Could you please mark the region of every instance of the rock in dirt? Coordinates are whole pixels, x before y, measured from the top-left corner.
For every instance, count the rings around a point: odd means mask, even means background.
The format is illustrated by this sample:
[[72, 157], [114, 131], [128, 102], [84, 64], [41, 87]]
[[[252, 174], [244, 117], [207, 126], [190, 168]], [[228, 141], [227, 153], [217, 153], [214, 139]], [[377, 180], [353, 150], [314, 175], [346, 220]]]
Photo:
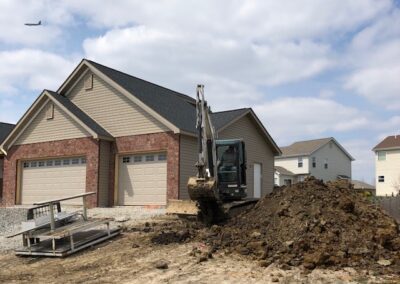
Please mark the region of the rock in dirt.
[[[303, 182], [286, 187], [278, 188], [258, 202], [254, 208], [230, 220], [208, 235], [204, 235], [203, 240], [209, 245], [227, 252], [236, 252], [252, 259], [271, 259], [277, 264], [289, 266], [303, 266], [310, 270], [316, 267], [326, 268], [330, 267], [334, 268], [351, 267], [362, 269], [380, 270], [385, 273], [400, 273], [400, 242], [399, 227], [395, 220], [353, 189], [351, 185], [345, 181], [329, 182], [325, 183], [312, 177]], [[392, 259], [391, 265], [386, 266], [377, 264], [377, 259]]]
[[169, 265], [168, 261], [167, 261], [163, 259], [162, 259], [160, 260], [159, 260], [154, 263], [154, 267], [158, 269], [168, 269], [168, 263]]
[[383, 259], [381, 259], [377, 261], [378, 264], [383, 266], [387, 266], [391, 265], [392, 262], [389, 260]]
[[127, 216], [119, 216], [114, 218], [115, 222], [122, 222], [120, 223], [128, 221], [131, 219]]

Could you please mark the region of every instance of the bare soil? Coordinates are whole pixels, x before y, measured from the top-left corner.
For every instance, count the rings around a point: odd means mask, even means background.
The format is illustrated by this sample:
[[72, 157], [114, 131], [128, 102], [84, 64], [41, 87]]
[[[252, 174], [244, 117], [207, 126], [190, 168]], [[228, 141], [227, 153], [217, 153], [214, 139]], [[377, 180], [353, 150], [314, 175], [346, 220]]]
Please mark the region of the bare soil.
[[212, 227], [205, 241], [216, 250], [222, 250], [228, 253], [238, 253], [246, 256], [250, 259], [258, 260], [265, 265], [277, 263], [283, 267], [302, 266], [309, 270], [316, 267], [338, 269], [345, 267], [371, 270], [379, 274], [395, 274], [400, 275], [400, 243], [399, 226], [396, 221], [361, 195], [352, 189], [350, 184], [346, 181], [324, 184], [321, 180], [310, 178], [304, 182], [298, 183], [292, 186], [278, 189], [263, 199], [250, 211], [231, 220], [225, 225]]
[[64, 259], [46, 258], [16, 257], [11, 253], [0, 254], [0, 283], [187, 283], [391, 283], [400, 283], [399, 256], [399, 238], [398, 225], [394, 220], [353, 191], [348, 185], [335, 183], [326, 185], [319, 181], [312, 179], [294, 186], [279, 189], [259, 202], [255, 208], [224, 224], [206, 227], [193, 220], [182, 219], [172, 216], [163, 216], [136, 222], [126, 222], [121, 236], [99, 245]]

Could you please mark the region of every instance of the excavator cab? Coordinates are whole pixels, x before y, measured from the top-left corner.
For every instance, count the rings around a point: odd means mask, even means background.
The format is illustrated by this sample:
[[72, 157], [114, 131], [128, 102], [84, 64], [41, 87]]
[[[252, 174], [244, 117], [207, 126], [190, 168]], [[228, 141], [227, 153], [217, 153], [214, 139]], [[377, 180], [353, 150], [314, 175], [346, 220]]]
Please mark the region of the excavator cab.
[[239, 200], [246, 197], [246, 166], [245, 145], [243, 141], [238, 139], [233, 139], [231, 140], [216, 140], [217, 163], [218, 185], [219, 193], [221, 201], [232, 200]]

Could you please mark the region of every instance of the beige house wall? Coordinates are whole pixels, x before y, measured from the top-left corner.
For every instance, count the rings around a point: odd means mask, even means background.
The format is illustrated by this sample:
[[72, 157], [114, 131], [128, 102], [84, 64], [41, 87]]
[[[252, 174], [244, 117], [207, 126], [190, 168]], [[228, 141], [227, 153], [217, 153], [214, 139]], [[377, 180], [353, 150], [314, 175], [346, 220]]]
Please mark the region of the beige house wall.
[[[331, 141], [319, 149], [314, 153], [310, 156], [309, 160], [310, 174], [314, 176], [319, 179], [322, 179], [324, 182], [329, 181], [336, 180], [339, 175], [343, 175], [347, 176], [351, 178], [352, 172], [351, 165], [351, 161], [349, 157], [337, 146], [337, 144]], [[312, 166], [312, 157], [316, 157], [316, 166], [314, 169]], [[324, 168], [325, 158], [328, 162], [328, 169]]]
[[[397, 194], [397, 187], [400, 187], [400, 149], [396, 150], [391, 150], [383, 151], [386, 152], [386, 160], [382, 161], [378, 160], [378, 150], [375, 154], [375, 161], [376, 169], [375, 173], [376, 183], [376, 195], [382, 196], [387, 195]], [[384, 176], [384, 182], [379, 182], [378, 177], [380, 176]]]
[[[267, 143], [263, 134], [258, 129], [258, 127], [248, 114], [223, 130], [218, 135], [218, 139], [244, 139], [247, 155], [247, 181], [248, 197], [253, 197], [254, 183], [254, 163], [260, 163], [262, 166], [262, 195], [272, 192], [274, 184], [274, 159], [273, 148]], [[181, 146], [180, 155], [181, 159], [180, 168], [180, 192], [179, 197], [182, 199], [189, 199], [187, 191], [187, 182], [189, 177], [196, 174], [195, 164], [197, 160], [197, 138], [182, 135], [180, 144]]]
[[46, 112], [48, 106], [53, 103], [49, 101], [33, 120], [17, 139], [15, 145], [29, 144], [43, 142], [60, 140], [77, 138], [88, 137], [92, 135], [56, 105], [54, 105], [54, 115], [52, 119], [47, 119]]
[[307, 156], [303, 156], [303, 167], [299, 168], [298, 165], [298, 157], [282, 158], [277, 158], [275, 161], [275, 165], [278, 166], [282, 167], [295, 174], [303, 174], [307, 175], [309, 172], [309, 159]]
[[[89, 71], [76, 84], [67, 94], [70, 100], [80, 108], [104, 128], [114, 137], [118, 137], [153, 133], [164, 132], [169, 130], [168, 128], [129, 99], [103, 80]], [[93, 87], [90, 89], [85, 89], [84, 83], [89, 76], [93, 76]]]

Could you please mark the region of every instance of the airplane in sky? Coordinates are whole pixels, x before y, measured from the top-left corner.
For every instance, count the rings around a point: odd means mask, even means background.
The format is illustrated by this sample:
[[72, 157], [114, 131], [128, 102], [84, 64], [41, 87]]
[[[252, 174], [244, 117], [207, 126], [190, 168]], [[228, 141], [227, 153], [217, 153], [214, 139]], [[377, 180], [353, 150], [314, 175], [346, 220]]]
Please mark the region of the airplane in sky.
[[37, 26], [41, 25], [41, 20], [37, 23], [26, 23], [23, 25], [30, 26]]

